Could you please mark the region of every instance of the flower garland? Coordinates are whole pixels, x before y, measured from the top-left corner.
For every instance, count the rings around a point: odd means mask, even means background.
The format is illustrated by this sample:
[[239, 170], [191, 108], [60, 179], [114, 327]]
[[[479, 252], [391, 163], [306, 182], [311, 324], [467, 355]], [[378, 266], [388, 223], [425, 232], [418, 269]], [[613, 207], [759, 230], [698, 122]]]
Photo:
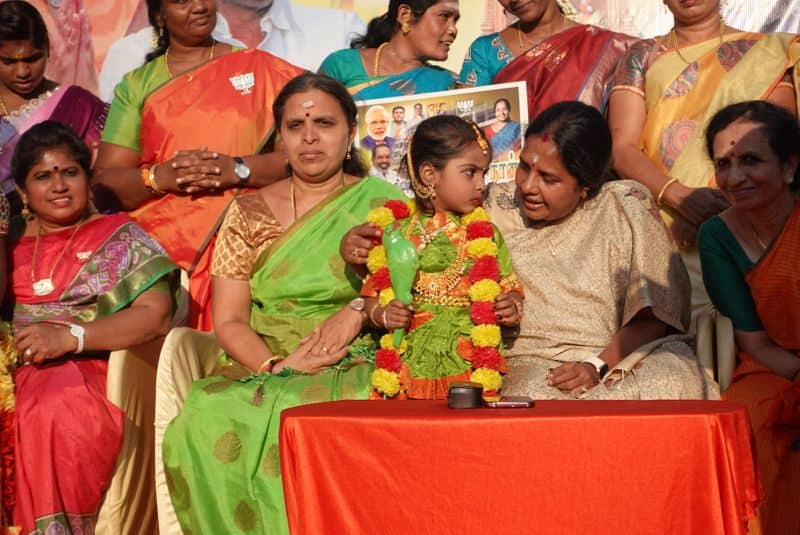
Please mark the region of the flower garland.
[[1, 440], [0, 449], [0, 533], [4, 535], [11, 535], [19, 533], [19, 529], [7, 524], [11, 521], [10, 515], [14, 508], [16, 492], [14, 462], [15, 426], [15, 403], [13, 375], [17, 358], [17, 354], [11, 343], [12, 338], [9, 326], [6, 322], [0, 322], [0, 434]]
[[[497, 259], [498, 247], [494, 240], [494, 229], [484, 208], [478, 207], [462, 217], [462, 224], [466, 225], [466, 253], [474, 261], [467, 274], [468, 279], [471, 285], [468, 292], [470, 300], [470, 318], [474, 324], [469, 341], [459, 344], [459, 354], [471, 364], [470, 380], [481, 384], [484, 389], [484, 399], [497, 399], [502, 385], [501, 369], [505, 369], [505, 361], [500, 351], [501, 333], [494, 311], [494, 300], [501, 293], [499, 264]], [[381, 337], [380, 347], [375, 356], [376, 368], [372, 376], [371, 385], [377, 393], [385, 398], [395, 397], [403, 389], [401, 384], [402, 356], [407, 348], [406, 339], [398, 347], [394, 347], [391, 333]], [[379, 293], [379, 304], [384, 307], [395, 298], [391, 285], [386, 252], [383, 245], [378, 244], [370, 250], [367, 263], [372, 285]], [[410, 217], [417, 212], [414, 201], [402, 201], [392, 200], [368, 213], [366, 221], [382, 229], [399, 220]]]

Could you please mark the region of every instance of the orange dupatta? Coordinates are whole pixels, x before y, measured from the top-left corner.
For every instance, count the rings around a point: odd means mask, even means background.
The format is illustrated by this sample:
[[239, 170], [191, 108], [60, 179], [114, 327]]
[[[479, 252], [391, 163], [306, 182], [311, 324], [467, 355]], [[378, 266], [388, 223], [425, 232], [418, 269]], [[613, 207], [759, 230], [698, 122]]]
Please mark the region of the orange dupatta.
[[[257, 50], [241, 50], [217, 58], [199, 67], [176, 76], [147, 97], [143, 105], [141, 126], [141, 167], [168, 160], [179, 150], [205, 147], [209, 150], [232, 156], [242, 156], [256, 154], [262, 149], [274, 126], [271, 104], [284, 85], [303, 70], [265, 52]], [[210, 265], [213, 240], [207, 240], [236, 190], [228, 189], [217, 195], [183, 196], [168, 194], [147, 202], [132, 212], [131, 216], [164, 246], [173, 261], [186, 271], [193, 266], [190, 275], [190, 326], [210, 331]], [[252, 85], [245, 83], [252, 74]]]

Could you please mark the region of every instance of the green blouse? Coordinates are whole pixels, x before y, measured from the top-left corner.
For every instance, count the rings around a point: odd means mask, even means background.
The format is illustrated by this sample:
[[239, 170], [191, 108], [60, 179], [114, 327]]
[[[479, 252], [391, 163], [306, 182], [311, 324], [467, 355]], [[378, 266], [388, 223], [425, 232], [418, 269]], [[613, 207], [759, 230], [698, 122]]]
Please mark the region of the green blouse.
[[719, 216], [714, 216], [701, 226], [698, 235], [698, 247], [701, 259], [703, 278], [706, 289], [715, 307], [723, 314], [731, 319], [736, 330], [753, 332], [763, 330], [750, 289], [745, 279], [746, 275], [756, 266], [746, 254], [729, 228]]

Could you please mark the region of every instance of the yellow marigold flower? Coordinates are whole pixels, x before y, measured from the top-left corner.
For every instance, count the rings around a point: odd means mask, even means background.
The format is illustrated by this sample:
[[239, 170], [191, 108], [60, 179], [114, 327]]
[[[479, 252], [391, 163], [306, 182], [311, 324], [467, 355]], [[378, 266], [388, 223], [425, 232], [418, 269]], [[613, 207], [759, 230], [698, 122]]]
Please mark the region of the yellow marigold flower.
[[380, 291], [379, 298], [379, 305], [383, 307], [387, 306], [395, 297], [394, 292], [392, 288], [387, 288]]
[[14, 386], [10, 376], [8, 375], [2, 375], [0, 378], [0, 409], [7, 411], [10, 411], [14, 409]]
[[389, 397], [393, 397], [399, 393], [400, 389], [399, 374], [380, 368], [376, 368], [372, 375], [371, 385], [376, 391]]
[[498, 391], [502, 386], [502, 376], [498, 371], [485, 368], [480, 368], [471, 372], [470, 381], [479, 383], [483, 385], [484, 391], [488, 391], [493, 390]]
[[482, 301], [489, 302], [493, 302], [501, 292], [500, 286], [497, 282], [490, 279], [482, 279], [472, 285], [469, 289], [469, 293], [470, 299], [474, 302]]
[[501, 333], [499, 325], [485, 324], [474, 326], [471, 330], [471, 338], [474, 344], [475, 345], [481, 347], [495, 347], [499, 345], [501, 340]]
[[465, 226], [474, 221], [489, 221], [490, 219], [486, 211], [481, 207], [476, 207], [471, 213], [467, 214], [462, 217], [462, 222]]
[[372, 274], [381, 269], [388, 266], [388, 263], [385, 246], [379, 245], [372, 248], [369, 252], [367, 262], [368, 269]]
[[407, 349], [407, 342], [404, 337], [399, 348], [395, 348], [393, 344], [393, 333], [388, 333], [381, 337], [380, 342], [380, 347], [384, 349], [392, 349], [396, 351], [400, 354], [404, 354]]
[[409, 215], [412, 216], [417, 212], [417, 205], [415, 200], [411, 199], [411, 200], [406, 201], [409, 211]]
[[467, 252], [470, 257], [475, 258], [483, 256], [496, 256], [498, 251], [497, 246], [491, 238], [477, 238], [467, 243]]
[[366, 218], [367, 222], [376, 226], [383, 228], [389, 225], [395, 221], [394, 215], [390, 209], [382, 206], [369, 211]]

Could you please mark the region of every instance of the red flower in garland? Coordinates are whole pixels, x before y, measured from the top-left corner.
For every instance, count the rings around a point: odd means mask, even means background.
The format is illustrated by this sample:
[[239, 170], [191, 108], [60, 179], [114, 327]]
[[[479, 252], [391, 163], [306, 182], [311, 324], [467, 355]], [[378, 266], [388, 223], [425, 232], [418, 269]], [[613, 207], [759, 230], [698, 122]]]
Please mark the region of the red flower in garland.
[[468, 241], [480, 238], [494, 238], [494, 227], [489, 221], [474, 221], [469, 223], [466, 229], [466, 238]]
[[388, 268], [382, 268], [372, 274], [371, 281], [374, 289], [378, 291], [391, 287], [391, 283], [390, 274]]
[[477, 325], [484, 324], [496, 324], [497, 322], [494, 309], [494, 304], [491, 302], [482, 302], [473, 302], [470, 307], [470, 317], [473, 323]]
[[477, 258], [468, 274], [469, 281], [473, 284], [484, 279], [488, 279], [496, 281], [500, 281], [500, 269], [496, 257], [490, 256], [484, 256]]
[[375, 355], [375, 363], [378, 368], [382, 368], [392, 372], [399, 373], [402, 363], [399, 353], [397, 351], [390, 349], [379, 349]]
[[484, 368], [495, 370], [499, 370], [501, 365], [502, 359], [498, 350], [494, 347], [476, 347], [473, 356], [471, 364], [473, 369]]
[[410, 211], [408, 206], [405, 201], [395, 200], [388, 200], [384, 205], [384, 207], [392, 211], [395, 219], [403, 219], [410, 216]]

